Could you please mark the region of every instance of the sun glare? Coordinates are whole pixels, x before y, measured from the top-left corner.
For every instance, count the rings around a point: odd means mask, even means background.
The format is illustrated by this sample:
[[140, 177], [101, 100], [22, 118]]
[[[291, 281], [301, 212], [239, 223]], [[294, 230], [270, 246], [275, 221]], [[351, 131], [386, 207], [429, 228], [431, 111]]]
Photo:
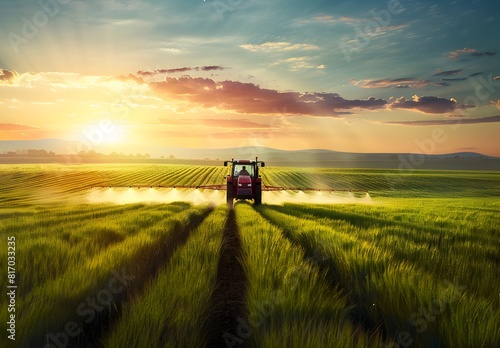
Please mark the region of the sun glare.
[[103, 138], [103, 144], [115, 144], [123, 142], [124, 138], [124, 130], [122, 126], [114, 125], [114, 126]]

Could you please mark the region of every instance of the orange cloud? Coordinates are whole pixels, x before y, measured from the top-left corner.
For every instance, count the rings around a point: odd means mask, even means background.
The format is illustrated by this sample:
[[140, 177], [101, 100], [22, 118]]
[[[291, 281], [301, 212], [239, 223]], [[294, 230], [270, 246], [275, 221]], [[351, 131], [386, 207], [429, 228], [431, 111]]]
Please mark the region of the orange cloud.
[[268, 128], [271, 126], [261, 123], [254, 122], [246, 119], [161, 119], [158, 121], [162, 124], [175, 125], [201, 125], [209, 127], [224, 128]]
[[34, 127], [16, 124], [4, 123], [0, 123], [0, 132], [10, 132], [29, 131], [36, 131], [40, 129]]
[[3, 84], [12, 84], [17, 76], [18, 76], [18, 73], [15, 71], [11, 71], [4, 69], [0, 69], [0, 85]]
[[384, 122], [384, 124], [400, 125], [409, 126], [425, 126], [446, 125], [469, 124], [493, 123], [500, 122], [500, 116], [487, 116], [489, 117], [473, 118], [457, 118], [451, 119], [431, 120], [409, 121], [402, 121]]
[[245, 83], [234, 81], [228, 81], [216, 82], [212, 79], [202, 78], [182, 77], [180, 78], [167, 78], [162, 82], [153, 82], [149, 85], [165, 98], [170, 99], [182, 100], [206, 108], [213, 108], [247, 114], [275, 114], [286, 108], [286, 113], [292, 115], [317, 116], [329, 116], [336, 117], [349, 111], [359, 109], [372, 110], [384, 108], [388, 101], [371, 97], [365, 100], [347, 100], [334, 93], [314, 93], [282, 92], [270, 89], [265, 89], [251, 83]]

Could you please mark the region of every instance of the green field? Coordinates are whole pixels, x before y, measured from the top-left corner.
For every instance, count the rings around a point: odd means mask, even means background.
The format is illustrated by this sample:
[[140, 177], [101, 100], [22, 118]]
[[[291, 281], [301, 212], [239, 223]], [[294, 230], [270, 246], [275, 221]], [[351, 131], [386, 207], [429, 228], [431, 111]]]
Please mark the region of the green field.
[[[224, 205], [223, 192], [175, 192], [170, 189], [90, 189], [94, 186], [169, 185], [222, 184], [227, 167], [170, 165], [0, 165], [0, 275], [4, 292], [8, 294], [8, 241], [15, 237], [15, 308], [8, 295], [0, 298], [2, 329], [1, 347], [402, 347], [500, 347], [500, 172], [426, 171], [403, 172], [392, 170], [266, 167], [260, 172], [266, 185], [346, 190], [366, 190], [370, 194], [302, 193], [295, 192], [265, 193], [261, 207], [239, 201], [231, 211]], [[8, 339], [9, 315], [15, 314], [16, 341]]]

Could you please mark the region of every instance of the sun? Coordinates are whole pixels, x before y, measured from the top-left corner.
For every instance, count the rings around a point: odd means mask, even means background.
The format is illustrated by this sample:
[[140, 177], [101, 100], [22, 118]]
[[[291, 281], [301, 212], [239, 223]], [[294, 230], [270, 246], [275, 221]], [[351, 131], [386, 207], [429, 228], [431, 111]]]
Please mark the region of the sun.
[[111, 146], [115, 146], [124, 143], [126, 139], [124, 125], [110, 119], [105, 119], [97, 123], [87, 127], [82, 130], [77, 132], [80, 143], [79, 149], [93, 150], [97, 150]]
[[109, 129], [107, 133], [104, 134], [102, 143], [105, 145], [118, 144], [123, 142], [125, 138], [124, 134], [125, 134], [124, 128], [120, 125], [114, 124], [112, 128]]

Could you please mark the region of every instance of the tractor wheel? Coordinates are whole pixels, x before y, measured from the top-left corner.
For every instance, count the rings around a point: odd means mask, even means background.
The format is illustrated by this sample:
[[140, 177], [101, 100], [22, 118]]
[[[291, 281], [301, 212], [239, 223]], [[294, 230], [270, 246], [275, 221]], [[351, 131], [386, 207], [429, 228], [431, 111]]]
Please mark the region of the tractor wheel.
[[233, 203], [234, 199], [233, 194], [233, 188], [232, 184], [227, 184], [226, 196], [227, 206], [230, 208], [228, 209], [233, 209]]
[[262, 189], [261, 185], [259, 185], [257, 186], [256, 187], [254, 200], [254, 204], [256, 205], [260, 205], [262, 202]]

